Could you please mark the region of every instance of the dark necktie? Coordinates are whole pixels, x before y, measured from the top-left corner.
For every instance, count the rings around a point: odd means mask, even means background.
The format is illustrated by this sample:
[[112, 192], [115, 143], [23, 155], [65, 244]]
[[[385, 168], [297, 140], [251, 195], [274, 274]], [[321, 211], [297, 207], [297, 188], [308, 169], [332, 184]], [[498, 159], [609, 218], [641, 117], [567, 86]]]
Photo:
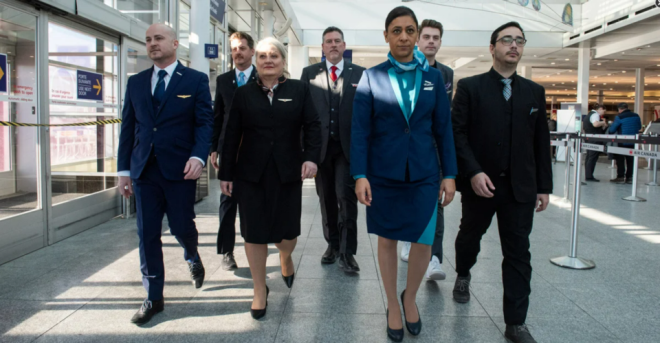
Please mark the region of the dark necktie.
[[330, 73], [331, 79], [334, 83], [335, 82], [337, 81], [337, 77], [336, 72], [338, 69], [336, 66], [332, 66], [331, 69], [331, 75]]
[[512, 79], [503, 79], [500, 81], [504, 83], [504, 86], [503, 93], [505, 100], [509, 101], [508, 100], [510, 99], [512, 92], [511, 85]]
[[164, 79], [167, 74], [168, 73], [164, 70], [160, 70], [158, 73], [158, 79], [154, 92], [153, 96], [158, 103], [162, 103], [165, 93], [165, 83]]

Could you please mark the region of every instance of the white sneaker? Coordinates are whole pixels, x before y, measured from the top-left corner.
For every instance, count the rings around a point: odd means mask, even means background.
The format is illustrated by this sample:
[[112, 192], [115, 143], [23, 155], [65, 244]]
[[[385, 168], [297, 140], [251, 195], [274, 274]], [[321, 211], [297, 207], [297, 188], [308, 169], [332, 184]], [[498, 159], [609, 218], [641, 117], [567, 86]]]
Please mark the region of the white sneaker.
[[403, 244], [400, 255], [401, 260], [405, 262], [408, 262], [410, 250], [411, 248], [411, 243], [409, 242], [403, 242]]
[[438, 281], [445, 280], [446, 278], [446, 273], [442, 270], [442, 265], [439, 261], [439, 259], [435, 256], [433, 256], [431, 261], [429, 264], [426, 274], [426, 278], [429, 280], [434, 280]]

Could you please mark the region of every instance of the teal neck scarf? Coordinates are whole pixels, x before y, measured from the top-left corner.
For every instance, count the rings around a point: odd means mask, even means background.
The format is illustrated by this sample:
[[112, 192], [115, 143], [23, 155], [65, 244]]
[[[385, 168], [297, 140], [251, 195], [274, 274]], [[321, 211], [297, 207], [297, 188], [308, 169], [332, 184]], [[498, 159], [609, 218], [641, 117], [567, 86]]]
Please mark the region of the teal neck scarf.
[[388, 54], [388, 59], [397, 73], [403, 73], [407, 71], [411, 71], [418, 68], [425, 72], [427, 72], [429, 68], [429, 65], [425, 55], [415, 46], [413, 53], [413, 57], [412, 61], [406, 63], [402, 63], [396, 60], [390, 52]]

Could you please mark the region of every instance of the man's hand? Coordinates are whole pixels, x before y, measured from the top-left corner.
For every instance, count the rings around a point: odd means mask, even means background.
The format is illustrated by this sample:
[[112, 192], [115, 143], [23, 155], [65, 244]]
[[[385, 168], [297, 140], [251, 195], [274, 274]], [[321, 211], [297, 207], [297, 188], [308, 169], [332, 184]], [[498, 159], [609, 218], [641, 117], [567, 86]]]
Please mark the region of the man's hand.
[[541, 212], [545, 210], [549, 204], [549, 194], [537, 194], [536, 206], [536, 212]]
[[477, 174], [471, 178], [471, 184], [472, 188], [477, 195], [483, 197], [487, 198], [491, 198], [495, 195], [491, 192], [495, 190], [495, 188], [490, 179], [485, 173], [482, 172]]
[[233, 182], [229, 181], [221, 181], [221, 190], [223, 194], [230, 197], [232, 196], [233, 188]]
[[369, 181], [365, 178], [359, 178], [356, 183], [355, 191], [359, 202], [367, 206], [371, 206], [372, 196], [371, 189]]
[[210, 157], [212, 165], [213, 166], [215, 170], [219, 170], [218, 155], [218, 153], [216, 152], [212, 152]]
[[317, 165], [312, 162], [308, 161], [303, 163], [302, 167], [301, 176], [301, 180], [304, 181], [304, 179], [309, 178], [315, 177], [317, 172]]
[[121, 195], [125, 197], [127, 200], [133, 194], [132, 183], [131, 178], [127, 176], [119, 176], [119, 183], [118, 187]]
[[190, 158], [186, 164], [184, 171], [183, 171], [185, 175], [184, 179], [187, 180], [197, 180], [201, 175], [203, 167], [202, 163], [198, 160], [194, 158]]
[[443, 193], [444, 195], [444, 200], [441, 206], [443, 208], [448, 205], [453, 201], [455, 194], [456, 190], [455, 181], [454, 179], [443, 179], [441, 185], [439, 192], [439, 201], [443, 201]]

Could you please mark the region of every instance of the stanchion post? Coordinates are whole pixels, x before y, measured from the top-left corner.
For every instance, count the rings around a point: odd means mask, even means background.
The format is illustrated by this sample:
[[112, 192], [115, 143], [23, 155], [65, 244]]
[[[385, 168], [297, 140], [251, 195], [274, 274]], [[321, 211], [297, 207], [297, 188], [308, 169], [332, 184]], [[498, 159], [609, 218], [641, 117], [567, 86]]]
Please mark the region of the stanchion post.
[[565, 140], [566, 144], [565, 149], [565, 174], [564, 193], [564, 197], [566, 200], [570, 200], [570, 192], [569, 188], [570, 180], [570, 164], [571, 148], [569, 144], [570, 142], [570, 136], [571, 135], [567, 134]]
[[[638, 171], [639, 157], [634, 155], [633, 175], [632, 190], [632, 194], [628, 197], [624, 197], [623, 200], [637, 202], [645, 202], [646, 199], [637, 196]], [[634, 150], [638, 150], [640, 145], [639, 143], [635, 143]], [[635, 140], [639, 140], [639, 134], [635, 135]]]
[[[646, 183], [646, 185], [651, 186], [658, 186], [657, 179], [657, 166], [658, 162], [656, 158], [652, 159], [653, 165], [652, 174], [653, 172], [653, 181]], [[657, 152], [658, 152], [658, 145], [656, 144], [654, 144], [654, 151]]]
[[550, 259], [550, 262], [558, 266], [571, 269], [577, 269], [582, 270], [595, 268], [595, 264], [593, 261], [577, 257], [578, 239], [578, 230], [580, 211], [580, 192], [581, 184], [580, 180], [581, 168], [581, 163], [579, 163], [581, 156], [580, 144], [581, 140], [579, 135], [575, 140], [576, 145], [579, 149], [576, 149], [576, 159], [574, 175], [574, 194], [572, 203], [571, 228], [570, 254], [567, 256], [563, 256]]

